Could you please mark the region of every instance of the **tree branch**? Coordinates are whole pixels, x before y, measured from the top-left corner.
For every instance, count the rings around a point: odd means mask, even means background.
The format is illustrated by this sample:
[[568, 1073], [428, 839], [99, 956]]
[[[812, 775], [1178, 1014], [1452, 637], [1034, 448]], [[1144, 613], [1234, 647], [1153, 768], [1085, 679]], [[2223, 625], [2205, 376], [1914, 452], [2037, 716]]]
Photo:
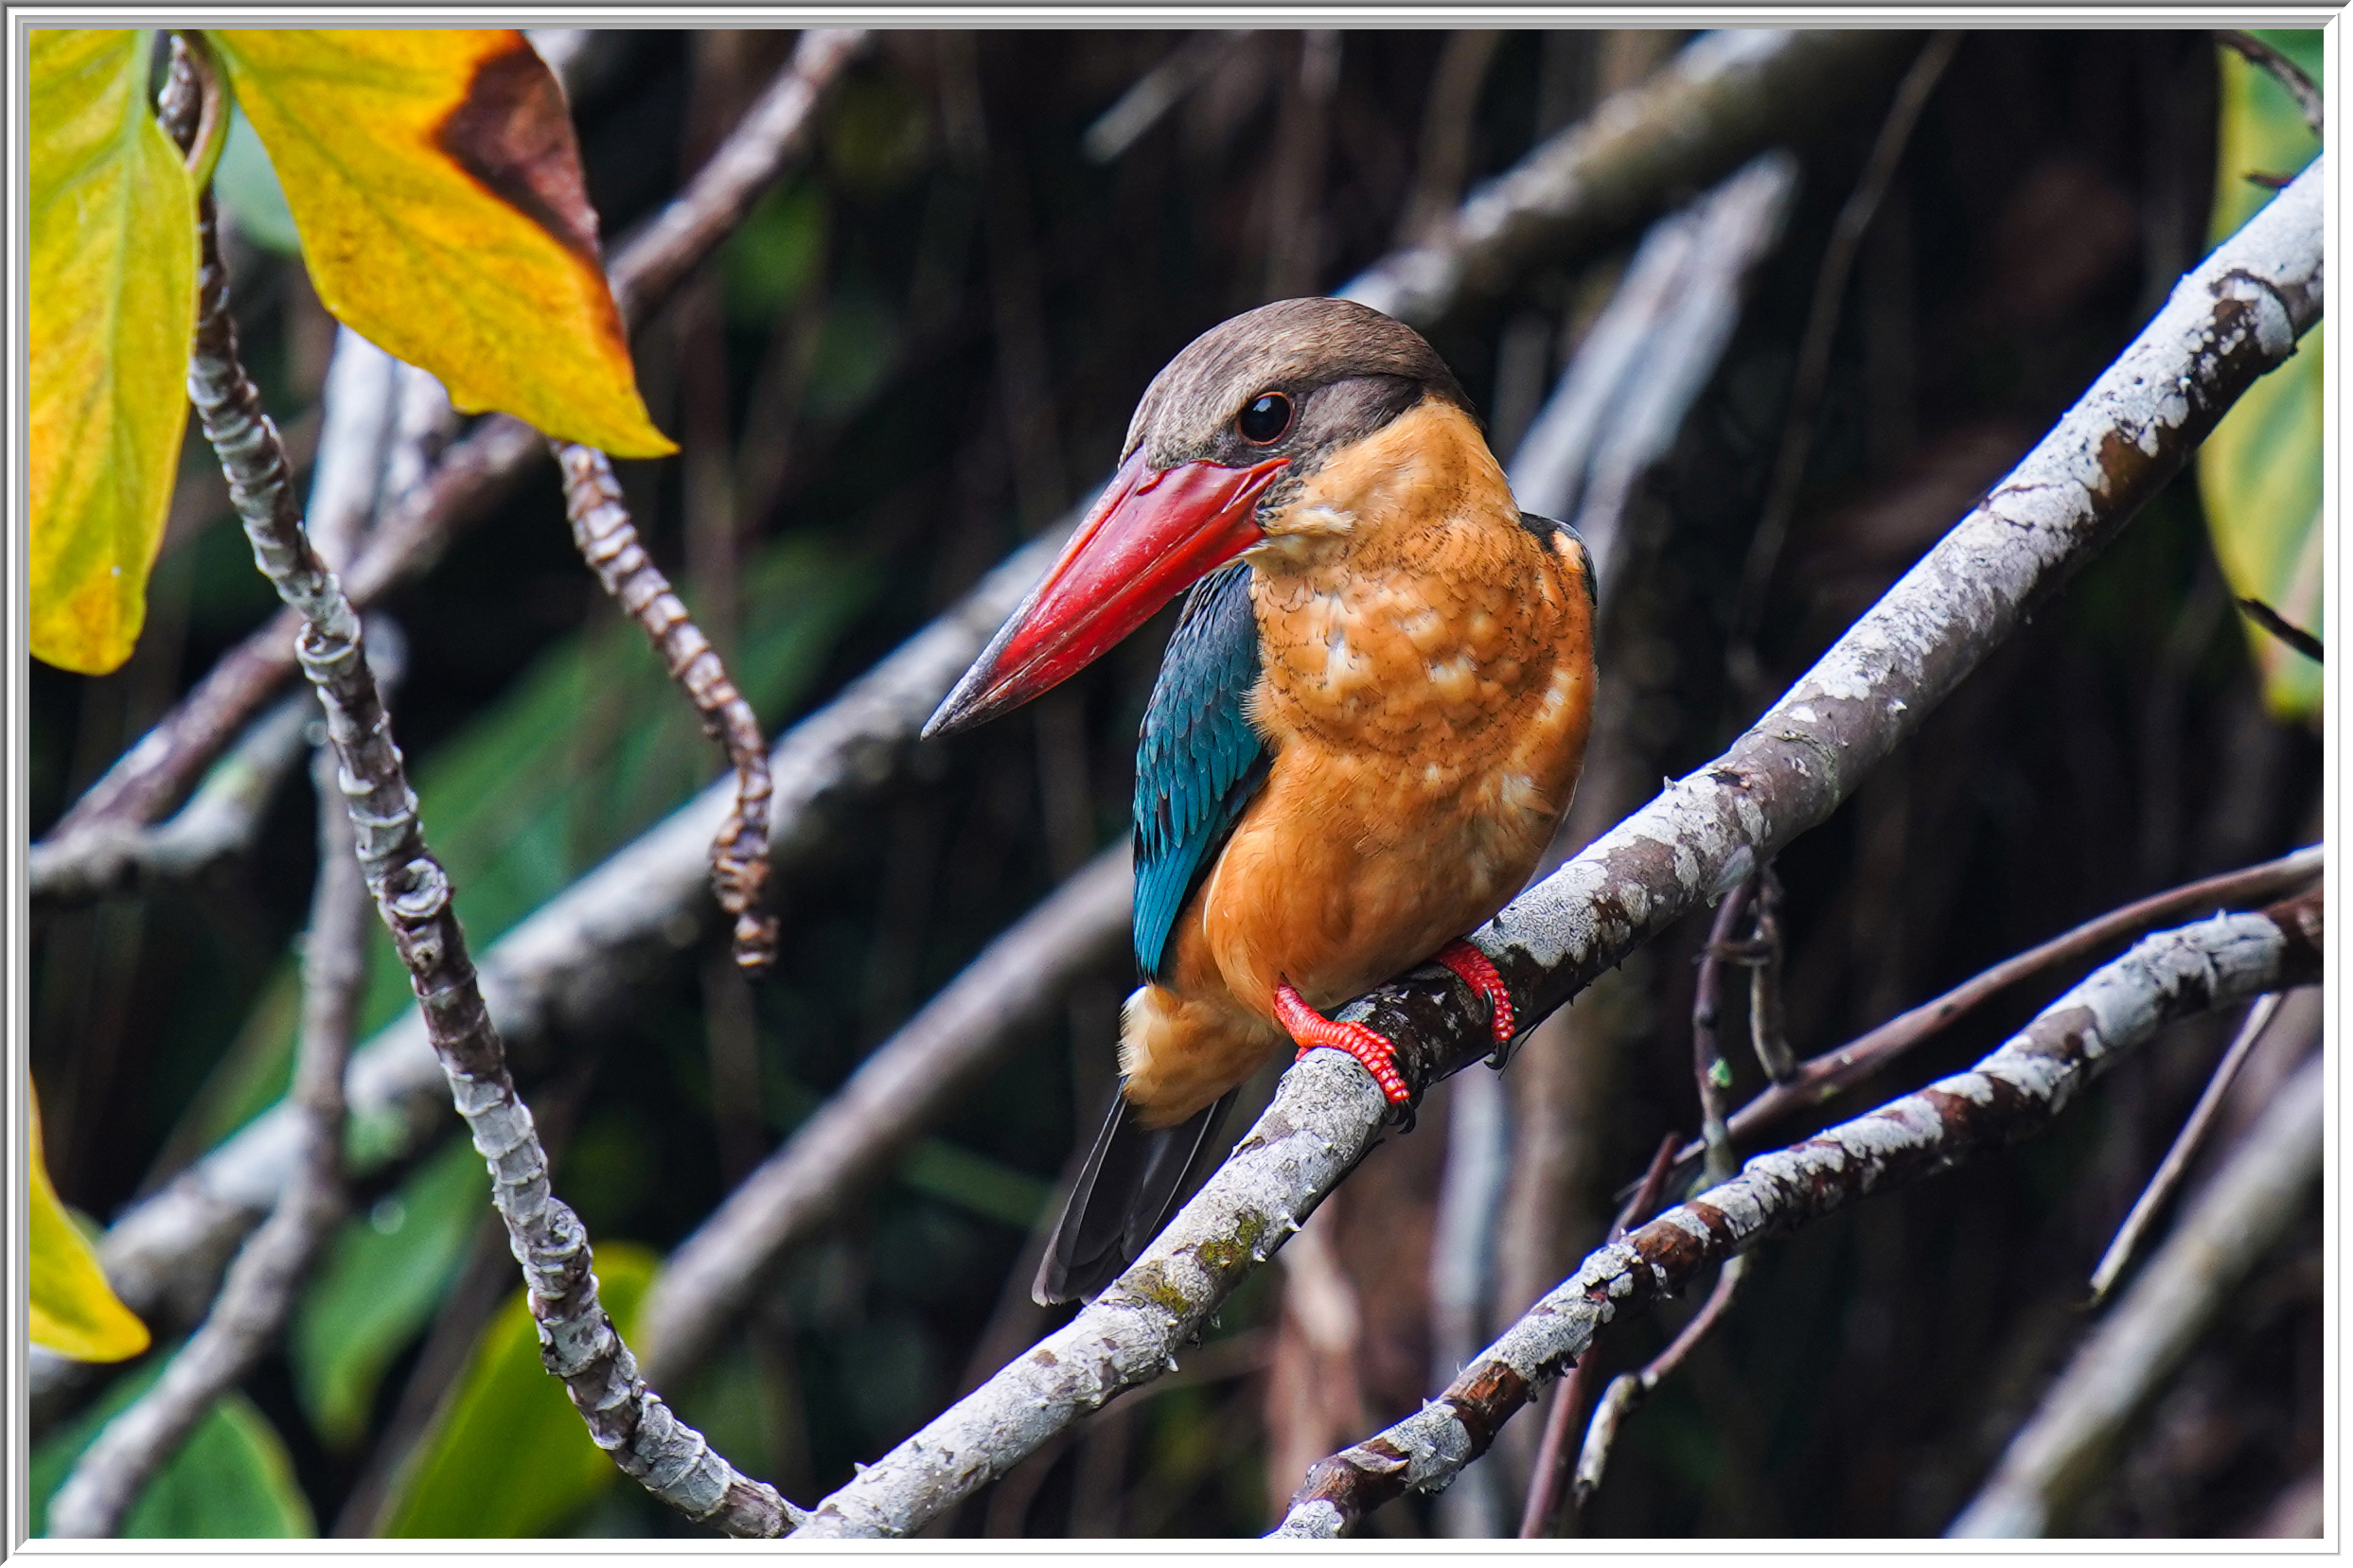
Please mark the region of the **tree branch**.
[[2091, 1477], [2104, 1453], [2231, 1298], [2254, 1266], [2298, 1217], [2322, 1171], [2326, 1073], [2323, 1056], [2318, 1050], [2286, 1084], [2205, 1188], [2149, 1267], [2079, 1350], [2026, 1425], [2014, 1436], [1988, 1482], [1946, 1533], [1954, 1537], [2034, 1537], [2048, 1533], [2060, 1509]]
[[2218, 29], [2216, 40], [2243, 57], [2252, 63], [2271, 75], [2291, 97], [2315, 137], [2324, 134], [2324, 102], [2321, 89], [2296, 62], [2268, 44], [2239, 29]]
[[1315, 1468], [1294, 1498], [1279, 1536], [1336, 1537], [1383, 1503], [1407, 1490], [1442, 1489], [1543, 1383], [1583, 1355], [1601, 1326], [1682, 1289], [1707, 1266], [1726, 1261], [1764, 1239], [1796, 1230], [1858, 1199], [1939, 1172], [1976, 1154], [2005, 1146], [2043, 1129], [2117, 1058], [2174, 1021], [2281, 986], [2313, 982], [2320, 974], [2323, 904], [2317, 890], [2257, 914], [2228, 915], [2148, 939], [2069, 992], [1978, 1066], [1786, 1149], [1751, 1160], [1740, 1175], [1661, 1215], [1619, 1243], [1593, 1254], [1424, 1410]]
[[[618, 248], [607, 273], [627, 327], [641, 326], [742, 218], [760, 194], [805, 152], [815, 108], [865, 41], [865, 32], [815, 29], [804, 33], [790, 62], [726, 141], [664, 211]], [[104, 821], [145, 823], [160, 818], [294, 671], [297, 619], [289, 610], [276, 616], [221, 659], [174, 709], [115, 764], [50, 830], [52, 845]], [[350, 602], [362, 609], [431, 566], [452, 535], [494, 506], [546, 449], [540, 435], [519, 420], [498, 414], [483, 419], [446, 453], [429, 484], [383, 517], [369, 546], [342, 574]]]
[[547, 1370], [563, 1382], [596, 1443], [647, 1490], [689, 1518], [737, 1535], [774, 1535], [799, 1513], [771, 1488], [743, 1477], [648, 1389], [601, 1304], [587, 1236], [574, 1213], [550, 1191], [545, 1153], [506, 1069], [504, 1047], [487, 1013], [455, 913], [451, 880], [425, 845], [414, 794], [377, 687], [361, 654], [361, 624], [333, 573], [323, 567], [304, 533], [281, 444], [240, 364], [208, 187], [199, 198], [200, 298], [189, 385], [203, 429], [221, 461], [259, 570], [304, 624], [296, 653], [324, 707], [361, 870], [422, 1006], [428, 1035], [455, 1102], [490, 1171], [493, 1201], [521, 1262]]
[[[1939, 996], [1902, 1013], [1846, 1045], [1805, 1061], [1791, 1080], [1766, 1088], [1729, 1119], [1728, 1129], [1737, 1143], [1801, 1111], [1823, 1104], [1844, 1090], [1865, 1081], [2009, 988], [2120, 941], [2201, 910], [2243, 907], [2277, 897], [2320, 876], [2324, 862], [2324, 846], [2314, 845], [2270, 862], [2178, 887], [2114, 909], [1987, 970]], [[1688, 1177], [1706, 1150], [1696, 1139], [1677, 1153], [1676, 1175]]]
[[[2037, 449], [1833, 646], [1804, 678], [1717, 762], [1680, 781], [1472, 936], [1507, 981], [1518, 1014], [1532, 1025], [1644, 940], [1740, 881], [1800, 833], [1827, 819], [1849, 790], [2173, 473], [2242, 389], [2287, 356], [2320, 310], [2322, 164], [2318, 163], [2179, 286], [2166, 308]], [[985, 1483], [1071, 1420], [1124, 1388], [1158, 1376], [1228, 1293], [1287, 1236], [1371, 1144], [1386, 1108], [1369, 1075], [1336, 1052], [1312, 1052], [1284, 1074], [1272, 1105], [1222, 1168], [1128, 1271], [1065, 1328], [823, 1502], [805, 1529], [816, 1535], [907, 1533]], [[1428, 965], [1340, 1010], [1394, 1041], [1406, 1082], [1420, 1086], [1489, 1054], [1484, 1007], [1446, 972]]]
[[300, 1119], [301, 1162], [266, 1222], [239, 1251], [209, 1316], [147, 1394], [107, 1424], [84, 1453], [49, 1505], [47, 1533], [55, 1537], [114, 1536], [150, 1477], [171, 1457], [217, 1399], [247, 1375], [274, 1342], [317, 1254], [345, 1208], [342, 1152], [345, 1114], [342, 1081], [365, 982], [365, 930], [371, 904], [356, 857], [353, 826], [336, 793], [333, 759], [321, 748], [314, 772], [318, 787], [320, 860], [303, 960], [304, 1003], [292, 1101]]
[[735, 964], [751, 979], [763, 976], [775, 960], [777, 918], [760, 906], [769, 874], [769, 812], [772, 787], [766, 747], [755, 714], [729, 677], [721, 661], [641, 544], [606, 454], [588, 446], [552, 442], [562, 473], [568, 515], [575, 543], [611, 598], [639, 623], [702, 716], [705, 730], [720, 740], [735, 773], [734, 802], [710, 844], [711, 883], [719, 907], [734, 918], [733, 941]]

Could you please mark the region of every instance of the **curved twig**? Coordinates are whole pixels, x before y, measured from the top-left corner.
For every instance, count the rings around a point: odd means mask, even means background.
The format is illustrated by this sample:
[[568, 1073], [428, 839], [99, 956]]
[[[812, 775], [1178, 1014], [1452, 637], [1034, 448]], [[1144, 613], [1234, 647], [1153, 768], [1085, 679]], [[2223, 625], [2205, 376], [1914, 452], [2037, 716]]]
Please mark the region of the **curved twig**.
[[760, 907], [769, 872], [769, 817], [773, 789], [766, 746], [756, 715], [728, 675], [717, 653], [689, 616], [665, 577], [641, 544], [606, 453], [582, 445], [551, 441], [561, 470], [567, 512], [576, 545], [611, 598], [636, 620], [663, 656], [670, 675], [692, 698], [707, 731], [721, 742], [736, 776], [734, 805], [710, 844], [711, 882], [718, 904], [734, 920], [734, 960], [748, 978], [760, 978], [776, 956], [777, 918]]
[[2239, 54], [2249, 62], [2271, 75], [2291, 97], [2315, 137], [2324, 134], [2325, 107], [2322, 91], [2300, 65], [2275, 48], [2246, 32], [2236, 29], [2217, 29], [2216, 40]]

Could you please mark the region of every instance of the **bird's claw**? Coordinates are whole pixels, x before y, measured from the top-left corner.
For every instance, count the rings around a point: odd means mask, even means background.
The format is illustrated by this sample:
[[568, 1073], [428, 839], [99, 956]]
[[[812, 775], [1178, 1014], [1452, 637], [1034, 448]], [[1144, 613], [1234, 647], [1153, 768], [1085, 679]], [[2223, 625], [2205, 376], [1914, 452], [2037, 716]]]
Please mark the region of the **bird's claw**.
[[1455, 974], [1474, 994], [1487, 1000], [1491, 1011], [1490, 1028], [1493, 1040], [1499, 1048], [1510, 1043], [1515, 1032], [1515, 1014], [1509, 990], [1490, 958], [1465, 940], [1452, 941], [1435, 956], [1435, 960]]
[[1388, 1103], [1394, 1106], [1410, 1101], [1410, 1091], [1397, 1067], [1395, 1046], [1386, 1037], [1363, 1024], [1332, 1020], [1312, 1009], [1287, 981], [1278, 986], [1275, 1000], [1278, 1020], [1298, 1044], [1300, 1059], [1315, 1048], [1329, 1048], [1344, 1051], [1361, 1064], [1381, 1089]]

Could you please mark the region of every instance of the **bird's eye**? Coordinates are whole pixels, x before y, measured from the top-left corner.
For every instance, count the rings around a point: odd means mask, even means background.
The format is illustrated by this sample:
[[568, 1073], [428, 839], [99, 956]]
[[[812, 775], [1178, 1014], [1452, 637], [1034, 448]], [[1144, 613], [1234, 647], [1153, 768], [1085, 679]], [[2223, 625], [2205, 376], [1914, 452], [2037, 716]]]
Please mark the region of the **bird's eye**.
[[1287, 396], [1278, 392], [1265, 392], [1251, 399], [1237, 417], [1236, 426], [1243, 437], [1253, 444], [1267, 445], [1279, 439], [1289, 430], [1293, 416], [1293, 404]]

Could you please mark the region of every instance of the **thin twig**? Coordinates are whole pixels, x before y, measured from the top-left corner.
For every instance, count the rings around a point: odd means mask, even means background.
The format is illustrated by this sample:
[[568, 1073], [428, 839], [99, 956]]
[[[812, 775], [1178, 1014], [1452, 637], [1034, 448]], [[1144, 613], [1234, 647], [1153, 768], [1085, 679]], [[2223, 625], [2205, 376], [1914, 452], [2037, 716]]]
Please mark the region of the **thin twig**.
[[2227, 916], [2150, 937], [2069, 992], [1976, 1066], [1783, 1150], [1750, 1160], [1740, 1175], [1695, 1197], [1590, 1257], [1423, 1410], [1314, 1468], [1295, 1496], [1278, 1536], [1336, 1537], [1406, 1490], [1440, 1489], [1489, 1446], [1505, 1421], [1591, 1344], [1602, 1326], [1684, 1289], [1702, 1272], [1774, 1236], [1790, 1233], [1863, 1198], [1940, 1173], [1980, 1153], [2002, 1148], [2047, 1127], [2099, 1074], [2168, 1024], [2256, 994], [2318, 979], [2324, 935], [2323, 900], [2317, 890], [2260, 913]]
[[493, 1200], [523, 1273], [548, 1370], [562, 1381], [592, 1435], [623, 1471], [684, 1516], [737, 1535], [774, 1536], [800, 1516], [771, 1487], [743, 1477], [648, 1389], [601, 1304], [587, 1237], [575, 1215], [550, 1191], [546, 1155], [507, 1069], [503, 1044], [488, 1018], [454, 909], [451, 879], [425, 845], [413, 791], [377, 686], [362, 656], [360, 618], [306, 537], [278, 436], [238, 357], [209, 187], [199, 197], [200, 308], [188, 385], [205, 435], [220, 457], [258, 568], [304, 623], [297, 655], [324, 707], [363, 874], [424, 1009], [428, 1034], [456, 1103], [490, 1170]]
[[2317, 662], [2325, 661], [2325, 646], [2321, 638], [2289, 621], [2268, 604], [2256, 597], [2239, 597], [2236, 602], [2243, 613], [2259, 626], [2299, 653]]
[[[1547, 1420], [1519, 1528], [1519, 1539], [1536, 1539], [1551, 1535], [1569, 1459], [1567, 1436], [1574, 1430], [1591, 1377], [1592, 1349], [1588, 1348], [1560, 1379]], [[1677, 1144], [1672, 1133], [1663, 1139], [1637, 1189], [1612, 1223], [1604, 1244], [1612, 1247], [1622, 1242], [1632, 1224], [1649, 1215], [1664, 1187]]]
[[[816, 109], [867, 38], [865, 32], [813, 29], [804, 34], [790, 62], [693, 181], [656, 218], [616, 248], [607, 274], [626, 326], [641, 326], [742, 220], [761, 194], [805, 152]], [[283, 611], [232, 650], [60, 819], [48, 837], [53, 841], [104, 820], [152, 822], [171, 807], [258, 709], [294, 674], [297, 618]], [[449, 449], [428, 484], [382, 519], [369, 547], [339, 576], [354, 607], [367, 608], [392, 588], [429, 569], [451, 536], [499, 502], [547, 449], [535, 431], [507, 415], [490, 415]]]
[[1660, 1354], [1638, 1371], [1615, 1378], [1597, 1405], [1577, 1461], [1573, 1503], [1582, 1510], [1601, 1483], [1617, 1436], [1623, 1423], [1679, 1365], [1725, 1315], [1738, 1294], [1749, 1261], [1748, 1254], [1737, 1254], [1725, 1261], [1707, 1302]]
[[114, 1536], [149, 1478], [174, 1454], [219, 1396], [244, 1379], [275, 1341], [317, 1254], [346, 1208], [342, 1153], [345, 1114], [342, 1082], [363, 993], [370, 899], [355, 855], [353, 826], [334, 787], [334, 760], [323, 747], [317, 754], [319, 866], [303, 955], [303, 1011], [292, 1097], [301, 1119], [302, 1162], [267, 1221], [239, 1252], [209, 1316], [147, 1393], [105, 1426], [53, 1498], [47, 1514], [47, 1533], [60, 1538]]
[[1135, 83], [1081, 134], [1080, 149], [1090, 161], [1100, 164], [1113, 163], [1197, 86], [1211, 77], [1238, 42], [1251, 36], [1241, 30], [1192, 33]]
[[2270, 44], [2240, 29], [2217, 29], [2216, 41], [2238, 53], [2250, 62], [2270, 74], [2290, 96], [2315, 137], [2323, 135], [2325, 116], [2323, 92], [2298, 63]]
[[1799, 1066], [1787, 1038], [1781, 981], [1784, 954], [1780, 920], [1783, 891], [1777, 871], [1768, 865], [1761, 873], [1751, 939], [1749, 1019], [1752, 1046], [1769, 1080], [1777, 1085], [1795, 1080]]
[[720, 741], [736, 774], [734, 803], [709, 848], [713, 890], [721, 907], [734, 919], [733, 943], [735, 964], [750, 978], [764, 975], [775, 959], [778, 919], [761, 907], [769, 872], [769, 818], [773, 790], [766, 744], [753, 711], [733, 682], [717, 655], [641, 544], [606, 453], [578, 444], [552, 442], [562, 473], [567, 511], [576, 545], [612, 599], [640, 625], [664, 660], [670, 675], [691, 697], [708, 732]]
[[[2269, 862], [2179, 887], [2113, 910], [1983, 972], [1939, 996], [1902, 1013], [1837, 1049], [1806, 1060], [1793, 1080], [1766, 1088], [1730, 1118], [1729, 1130], [1736, 1143], [1861, 1083], [2009, 989], [2118, 942], [2198, 910], [2249, 907], [2278, 896], [2321, 875], [2325, 848], [2315, 845]], [[1705, 1153], [1705, 1143], [1693, 1139], [1677, 1154], [1677, 1172], [1687, 1172]]]
[[1822, 397], [1849, 276], [1864, 239], [1896, 173], [1921, 114], [1957, 47], [1961, 34], [1949, 29], [1933, 34], [1902, 80], [1857, 182], [1835, 220], [1817, 274], [1795, 370], [1779, 449], [1765, 500], [1746, 555], [1732, 615], [1729, 644], [1736, 680], [1744, 688], [1760, 685], [1761, 677], [1750, 641], [1760, 620], [1813, 444], [1814, 419]]
[[2278, 1092], [2149, 1266], [2083, 1345], [2004, 1453], [1990, 1478], [1946, 1533], [1954, 1538], [2038, 1537], [2047, 1533], [2073, 1495], [2097, 1472], [2097, 1461], [2221, 1311], [2232, 1304], [2240, 1282], [2302, 1213], [2322, 1173], [2326, 1066], [2318, 1051]]
[[1736, 1166], [1726, 1123], [1726, 1104], [1734, 1078], [1721, 1048], [1719, 1030], [1724, 973], [1737, 928], [1747, 916], [1760, 881], [1754, 874], [1721, 899], [1700, 959], [1690, 1024], [1695, 1084], [1701, 1113], [1707, 1178], [1711, 1186], [1728, 1179]]
[[2092, 1276], [2089, 1308], [2101, 1306], [2132, 1260], [2147, 1226], [2174, 1193], [2244, 1062], [2275, 1016], [2283, 997], [2275, 992], [2257, 999], [2216, 1068], [2183, 1128], [2100, 1260]]

